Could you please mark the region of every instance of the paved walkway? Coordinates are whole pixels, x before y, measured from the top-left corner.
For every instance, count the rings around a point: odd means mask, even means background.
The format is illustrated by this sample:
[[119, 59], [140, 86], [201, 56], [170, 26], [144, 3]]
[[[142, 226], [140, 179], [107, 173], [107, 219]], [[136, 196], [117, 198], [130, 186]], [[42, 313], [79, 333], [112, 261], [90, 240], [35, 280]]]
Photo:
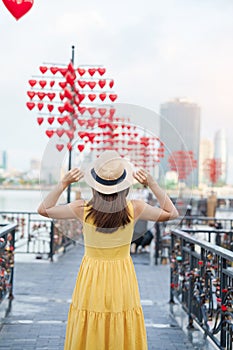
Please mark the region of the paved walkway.
[[[10, 314], [2, 320], [2, 327], [0, 333], [0, 350], [63, 350], [68, 309], [77, 273], [83, 252], [83, 247], [75, 246], [53, 263], [46, 261], [20, 262], [16, 261], [15, 272], [14, 299], [12, 303], [12, 308]], [[142, 254], [133, 256], [136, 271], [138, 279], [147, 330], [148, 344], [149, 350], [213, 349], [203, 338], [202, 333], [197, 330], [191, 333], [185, 333], [179, 325], [183, 325], [186, 330], [187, 321], [183, 316], [181, 310], [177, 308], [176, 313], [180, 316], [176, 319], [171, 316], [171, 310], [168, 302], [169, 298], [169, 265], [150, 266], [148, 254]]]

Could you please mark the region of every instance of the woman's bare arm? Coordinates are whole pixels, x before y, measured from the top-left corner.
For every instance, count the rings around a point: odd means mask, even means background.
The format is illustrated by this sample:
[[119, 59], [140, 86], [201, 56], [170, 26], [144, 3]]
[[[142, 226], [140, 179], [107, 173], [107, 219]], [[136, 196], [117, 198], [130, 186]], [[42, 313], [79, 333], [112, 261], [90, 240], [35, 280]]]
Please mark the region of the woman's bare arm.
[[171, 200], [164, 190], [160, 187], [151, 175], [144, 170], [140, 168], [134, 175], [135, 179], [140, 183], [144, 185], [148, 186], [159, 202], [160, 208], [152, 206], [148, 204], [141, 200], [134, 200], [133, 202], [135, 209], [135, 213], [138, 219], [153, 221], [165, 221], [173, 219], [179, 216], [178, 212]]
[[50, 192], [42, 202], [38, 208], [38, 213], [43, 216], [48, 217], [55, 219], [71, 219], [75, 218], [82, 219], [82, 215], [84, 202], [83, 200], [78, 200], [68, 204], [64, 205], [56, 205], [59, 198], [63, 191], [73, 182], [77, 182], [83, 177], [83, 173], [77, 168], [76, 168], [67, 172], [60, 182], [56, 185], [54, 189]]

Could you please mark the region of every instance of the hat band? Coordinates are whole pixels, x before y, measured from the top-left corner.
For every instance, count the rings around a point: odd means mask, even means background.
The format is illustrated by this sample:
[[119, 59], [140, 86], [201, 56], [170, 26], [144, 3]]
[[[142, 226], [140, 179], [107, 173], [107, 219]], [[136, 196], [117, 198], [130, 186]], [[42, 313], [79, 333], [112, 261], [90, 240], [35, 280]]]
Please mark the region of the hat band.
[[99, 183], [103, 185], [110, 186], [111, 186], [121, 183], [126, 177], [126, 171], [125, 168], [122, 174], [119, 178], [112, 180], [107, 180], [102, 178], [97, 175], [93, 167], [91, 170], [91, 174], [94, 179]]

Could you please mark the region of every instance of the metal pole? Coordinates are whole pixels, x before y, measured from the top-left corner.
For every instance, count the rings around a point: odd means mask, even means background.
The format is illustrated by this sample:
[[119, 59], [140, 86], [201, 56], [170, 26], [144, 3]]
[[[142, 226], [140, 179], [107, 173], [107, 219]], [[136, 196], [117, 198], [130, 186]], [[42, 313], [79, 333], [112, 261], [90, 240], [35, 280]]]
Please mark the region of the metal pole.
[[[68, 169], [68, 171], [71, 170], [72, 164], [72, 149], [70, 149], [69, 152]], [[71, 191], [71, 185], [69, 185], [67, 189], [67, 203], [70, 203]], [[74, 63], [74, 57], [75, 51], [75, 47], [76, 46], [72, 45], [72, 52], [71, 61], [73, 65]]]

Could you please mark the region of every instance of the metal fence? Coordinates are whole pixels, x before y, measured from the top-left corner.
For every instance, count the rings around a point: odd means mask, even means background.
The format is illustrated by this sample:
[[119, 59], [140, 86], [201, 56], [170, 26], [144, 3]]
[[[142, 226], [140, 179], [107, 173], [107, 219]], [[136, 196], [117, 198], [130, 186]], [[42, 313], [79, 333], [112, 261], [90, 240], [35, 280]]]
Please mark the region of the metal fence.
[[171, 272], [170, 295], [170, 302], [173, 303], [175, 299], [179, 301], [188, 314], [189, 318], [189, 328], [192, 328], [195, 320], [204, 331], [215, 343], [219, 349], [223, 349], [232, 350], [233, 324], [233, 252], [226, 249], [204, 241], [199, 240], [187, 233], [177, 229], [171, 230], [171, 245], [170, 252]]
[[15, 239], [15, 234], [16, 224], [10, 224], [6, 225], [0, 226], [0, 305], [4, 299], [8, 297], [9, 301], [13, 299], [13, 287], [14, 265], [14, 261]]
[[15, 252], [18, 254], [34, 254], [37, 259], [48, 258], [52, 261], [55, 253], [65, 252], [68, 246], [75, 244], [77, 240], [80, 241], [82, 234], [82, 226], [78, 220], [52, 220], [48, 218], [42, 218], [37, 212], [14, 212], [2, 211], [0, 214], [0, 224], [7, 224], [12, 223], [16, 224], [15, 235]]

